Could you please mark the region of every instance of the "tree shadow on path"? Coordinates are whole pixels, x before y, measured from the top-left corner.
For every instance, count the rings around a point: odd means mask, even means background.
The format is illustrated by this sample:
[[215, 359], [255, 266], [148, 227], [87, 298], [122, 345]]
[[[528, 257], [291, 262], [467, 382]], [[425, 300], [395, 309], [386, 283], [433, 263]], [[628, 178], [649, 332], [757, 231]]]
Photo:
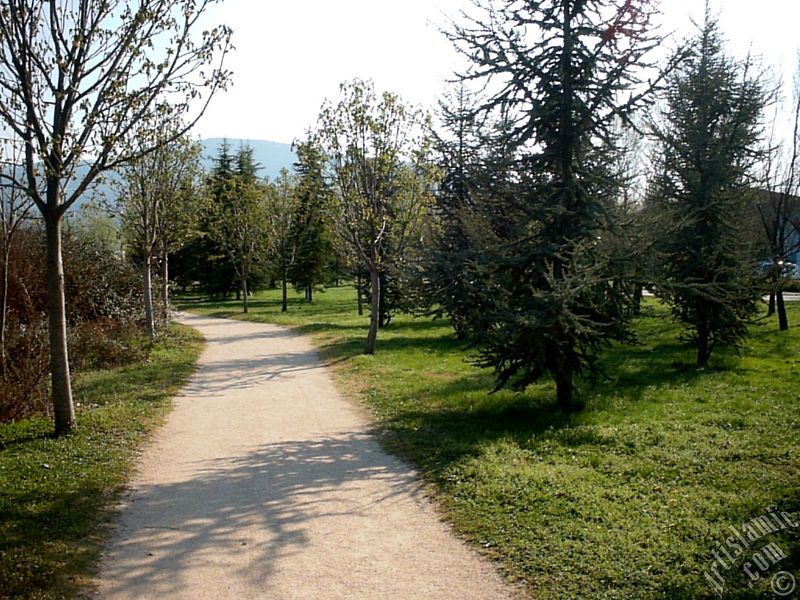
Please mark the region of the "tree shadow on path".
[[[309, 536], [308, 524], [315, 520], [314, 531], [325, 530], [327, 521], [348, 520], [355, 529], [366, 515], [376, 510], [392, 514], [391, 504], [417, 489], [412, 472], [401, 463], [383, 454], [372, 437], [363, 432], [348, 432], [333, 436], [269, 444], [243, 455], [216, 459], [193, 465], [197, 473], [188, 480], [142, 487], [130, 495], [127, 511], [131, 516], [121, 524], [105, 578], [109, 583], [107, 593], [123, 592], [129, 597], [145, 597], [156, 589], [167, 597], [186, 590], [184, 576], [194, 568], [212, 563], [230, 572], [231, 578], [267, 591], [277, 561], [293, 557], [306, 545], [325, 543], [325, 536]], [[335, 556], [342, 548], [331, 547], [323, 556]]]

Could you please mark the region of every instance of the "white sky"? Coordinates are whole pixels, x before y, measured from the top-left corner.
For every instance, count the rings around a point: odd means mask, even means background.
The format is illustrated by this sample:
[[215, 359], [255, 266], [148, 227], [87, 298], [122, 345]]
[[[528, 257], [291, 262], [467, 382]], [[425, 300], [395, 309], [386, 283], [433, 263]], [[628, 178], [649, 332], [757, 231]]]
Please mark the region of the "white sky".
[[[234, 86], [216, 98], [194, 132], [203, 138], [220, 137], [269, 140], [288, 143], [301, 136], [315, 121], [324, 98], [337, 98], [339, 83], [357, 77], [374, 79], [377, 88], [397, 92], [407, 101], [433, 108], [458, 60], [455, 52], [436, 27], [472, 4], [465, 0], [226, 0], [205, 15], [207, 26], [221, 22], [233, 27], [235, 50], [227, 61], [234, 73]], [[800, 0], [712, 0], [712, 9], [720, 12], [720, 22], [731, 52], [742, 57], [749, 49], [791, 81], [800, 47]], [[705, 0], [660, 0], [664, 31], [690, 32], [689, 14], [701, 22]]]

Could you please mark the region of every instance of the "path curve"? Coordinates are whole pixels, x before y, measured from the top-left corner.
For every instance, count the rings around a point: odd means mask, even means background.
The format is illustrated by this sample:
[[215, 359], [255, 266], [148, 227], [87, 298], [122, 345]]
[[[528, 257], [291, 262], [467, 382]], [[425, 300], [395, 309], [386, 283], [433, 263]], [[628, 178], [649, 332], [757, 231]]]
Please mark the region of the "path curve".
[[180, 321], [199, 330], [208, 342], [197, 371], [176, 401], [167, 422], [144, 452], [129, 493], [125, 496], [113, 539], [103, 555], [97, 589], [99, 597], [111, 599], [183, 598], [190, 599], [352, 599], [482, 599], [514, 597], [491, 566], [456, 539], [439, 519], [410, 467], [383, 452], [369, 432], [369, 423], [335, 391], [331, 378], [308, 340], [293, 331], [275, 326], [182, 314]]

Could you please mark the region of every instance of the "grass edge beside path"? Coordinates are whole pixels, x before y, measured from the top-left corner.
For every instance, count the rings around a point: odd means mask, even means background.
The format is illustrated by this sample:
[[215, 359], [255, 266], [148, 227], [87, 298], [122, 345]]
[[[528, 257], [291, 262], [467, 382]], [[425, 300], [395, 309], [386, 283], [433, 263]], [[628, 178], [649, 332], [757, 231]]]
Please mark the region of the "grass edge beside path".
[[171, 400], [192, 374], [203, 346], [202, 338], [193, 329], [173, 323], [167, 333], [158, 339], [143, 359], [120, 368], [87, 372], [76, 378], [74, 389], [78, 427], [75, 433], [65, 438], [53, 439], [51, 418], [38, 417], [0, 425], [0, 598], [54, 599], [75, 597], [88, 591], [104, 543], [108, 535], [115, 502], [126, 485], [139, 452], [153, 430], [162, 423], [171, 405]]

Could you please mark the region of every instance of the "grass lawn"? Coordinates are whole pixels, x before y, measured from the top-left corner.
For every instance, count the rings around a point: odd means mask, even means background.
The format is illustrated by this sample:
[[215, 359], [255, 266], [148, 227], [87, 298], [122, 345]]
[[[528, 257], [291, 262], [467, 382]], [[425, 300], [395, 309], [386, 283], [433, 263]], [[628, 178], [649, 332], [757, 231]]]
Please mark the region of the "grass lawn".
[[165, 416], [170, 397], [190, 375], [203, 343], [191, 329], [175, 326], [149, 351], [149, 359], [115, 370], [89, 372], [79, 377], [74, 387], [78, 426], [76, 434], [60, 439], [51, 438], [52, 422], [46, 418], [34, 418], [0, 426], [0, 598], [72, 598], [83, 588], [98, 558], [107, 528], [111, 503], [126, 481], [138, 448], [148, 433]]
[[[651, 302], [635, 324], [640, 344], [609, 349], [605, 358], [608, 377], [595, 387], [581, 387], [588, 406], [580, 414], [566, 415], [555, 409], [553, 384], [545, 381], [520, 394], [503, 391], [491, 395], [492, 375], [469, 364], [469, 353], [444, 321], [399, 317], [379, 333], [376, 356], [361, 356], [368, 316], [356, 316], [353, 288], [336, 288], [317, 295], [312, 306], [293, 296], [288, 313], [280, 314], [278, 292], [261, 293], [252, 300], [250, 315], [242, 315], [236, 301], [212, 303], [185, 297], [183, 308], [207, 314], [296, 326], [313, 335], [325, 358], [333, 364], [342, 389], [367, 403], [385, 432], [385, 446], [411, 460], [433, 484], [448, 519], [461, 535], [498, 561], [501, 569], [536, 598], [717, 598], [705, 571], [727, 598], [772, 598], [772, 576], [783, 570], [800, 579], [800, 528], [789, 527], [740, 545], [739, 555], [725, 539], [771, 507], [787, 513], [794, 523], [800, 523], [800, 414], [800, 305], [789, 305], [790, 332], [778, 332], [774, 318], [753, 325], [752, 337], [740, 354], [718, 351], [705, 371], [694, 368], [694, 352], [678, 342], [678, 330], [663, 307]], [[774, 563], [761, 570], [762, 548], [772, 542]], [[714, 565], [713, 550], [724, 559]], [[786, 585], [787, 574], [775, 584]]]

